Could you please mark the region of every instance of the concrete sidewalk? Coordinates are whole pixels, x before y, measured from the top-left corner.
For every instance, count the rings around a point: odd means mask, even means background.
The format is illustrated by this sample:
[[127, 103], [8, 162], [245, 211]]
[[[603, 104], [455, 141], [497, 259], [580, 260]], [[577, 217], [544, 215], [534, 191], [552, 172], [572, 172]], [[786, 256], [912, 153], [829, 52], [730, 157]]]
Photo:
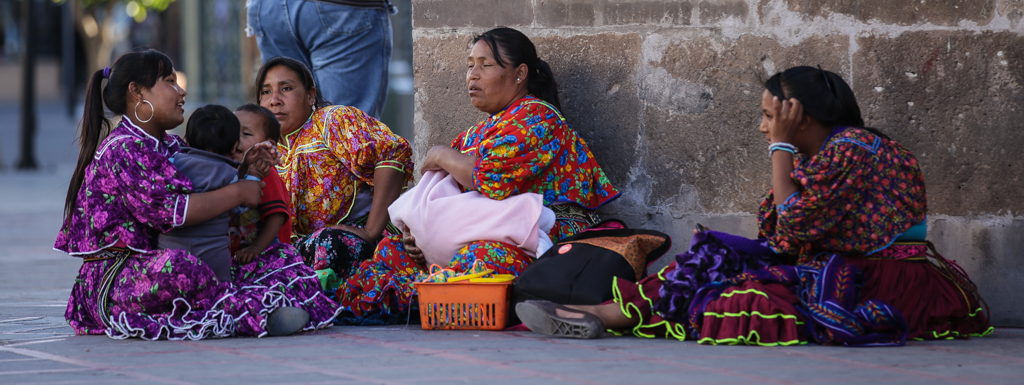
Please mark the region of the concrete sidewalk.
[[[290, 383], [373, 384], [484, 383], [575, 383], [600, 384], [655, 383], [857, 383], [862, 382], [940, 384], [1018, 384], [1024, 374], [1024, 329], [998, 329], [991, 337], [960, 341], [912, 342], [901, 348], [843, 348], [812, 345], [780, 348], [703, 346], [695, 343], [625, 337], [583, 341], [548, 339], [522, 332], [422, 331], [417, 325], [392, 327], [336, 327], [318, 332], [279, 338], [236, 338], [190, 342], [115, 340], [102, 336], [75, 336], [62, 318], [67, 299], [81, 261], [52, 250], [53, 241], [61, 222], [63, 201], [72, 166], [64, 160], [67, 150], [51, 149], [40, 154], [44, 164], [52, 165], [37, 173], [0, 172], [0, 287], [0, 384], [115, 383], [225, 384]], [[69, 143], [66, 132], [43, 130], [43, 143]], [[0, 127], [0, 134], [9, 139], [11, 133]]]

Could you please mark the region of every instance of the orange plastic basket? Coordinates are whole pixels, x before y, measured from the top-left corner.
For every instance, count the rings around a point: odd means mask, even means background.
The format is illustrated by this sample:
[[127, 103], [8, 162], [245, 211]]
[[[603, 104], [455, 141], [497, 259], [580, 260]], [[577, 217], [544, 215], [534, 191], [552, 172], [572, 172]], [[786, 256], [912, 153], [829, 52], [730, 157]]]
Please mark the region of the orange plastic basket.
[[453, 283], [424, 283], [415, 283], [419, 296], [419, 308], [422, 328], [426, 330], [503, 330], [507, 322], [510, 290], [512, 282], [482, 283], [459, 282]]

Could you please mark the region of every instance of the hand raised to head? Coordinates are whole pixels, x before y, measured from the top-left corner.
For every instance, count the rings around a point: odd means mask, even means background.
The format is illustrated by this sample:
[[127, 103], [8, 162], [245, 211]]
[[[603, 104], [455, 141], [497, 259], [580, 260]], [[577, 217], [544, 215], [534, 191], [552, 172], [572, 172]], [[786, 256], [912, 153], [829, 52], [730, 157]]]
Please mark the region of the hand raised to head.
[[769, 126], [769, 136], [772, 143], [779, 142], [792, 143], [804, 120], [803, 108], [801, 103], [795, 98], [780, 101], [778, 97], [773, 97], [772, 111], [775, 117]]

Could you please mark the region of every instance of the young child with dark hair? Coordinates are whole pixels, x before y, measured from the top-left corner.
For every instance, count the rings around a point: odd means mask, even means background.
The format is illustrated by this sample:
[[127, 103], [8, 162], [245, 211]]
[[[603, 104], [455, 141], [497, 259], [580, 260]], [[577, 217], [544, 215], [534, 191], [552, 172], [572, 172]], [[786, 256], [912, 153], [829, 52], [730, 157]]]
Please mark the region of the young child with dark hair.
[[[193, 112], [186, 125], [185, 139], [190, 147], [185, 147], [168, 160], [193, 183], [193, 192], [205, 192], [219, 189], [239, 179], [239, 163], [231, 158], [235, 153], [239, 141], [240, 129], [239, 119], [227, 108], [219, 105], [206, 105]], [[186, 227], [177, 228], [158, 236], [158, 247], [162, 249], [186, 249], [210, 267], [221, 281], [231, 281], [231, 254], [229, 249], [230, 239], [227, 235], [230, 217], [229, 213], [225, 213], [205, 222]], [[246, 170], [256, 175], [243, 175], [247, 179], [259, 180], [263, 173], [277, 173], [272, 170], [259, 170]], [[232, 212], [240, 211], [245, 209], [236, 209]]]
[[[256, 210], [250, 210], [232, 218], [230, 236], [231, 240], [230, 249], [239, 263], [246, 263], [261, 253], [270, 245], [277, 242], [290, 243], [292, 231], [291, 211], [289, 207], [290, 196], [283, 182], [276, 171], [272, 169], [262, 180], [266, 183], [261, 203]], [[240, 123], [238, 145], [234, 152], [235, 161], [241, 161], [245, 151], [257, 144], [268, 140], [276, 143], [281, 139], [280, 123], [270, 110], [252, 103], [239, 106], [234, 113]]]

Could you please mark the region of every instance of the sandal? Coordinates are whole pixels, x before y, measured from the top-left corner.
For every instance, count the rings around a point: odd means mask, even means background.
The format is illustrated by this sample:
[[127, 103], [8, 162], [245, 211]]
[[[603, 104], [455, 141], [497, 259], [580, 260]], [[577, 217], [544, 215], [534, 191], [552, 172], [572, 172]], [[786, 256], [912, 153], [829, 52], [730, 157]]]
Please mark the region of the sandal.
[[[516, 313], [521, 321], [532, 331], [537, 333], [555, 337], [586, 339], [598, 338], [605, 330], [603, 322], [595, 315], [566, 307], [549, 301], [541, 300], [527, 300], [516, 305]], [[568, 318], [557, 316], [556, 309], [584, 315], [582, 318]]]

